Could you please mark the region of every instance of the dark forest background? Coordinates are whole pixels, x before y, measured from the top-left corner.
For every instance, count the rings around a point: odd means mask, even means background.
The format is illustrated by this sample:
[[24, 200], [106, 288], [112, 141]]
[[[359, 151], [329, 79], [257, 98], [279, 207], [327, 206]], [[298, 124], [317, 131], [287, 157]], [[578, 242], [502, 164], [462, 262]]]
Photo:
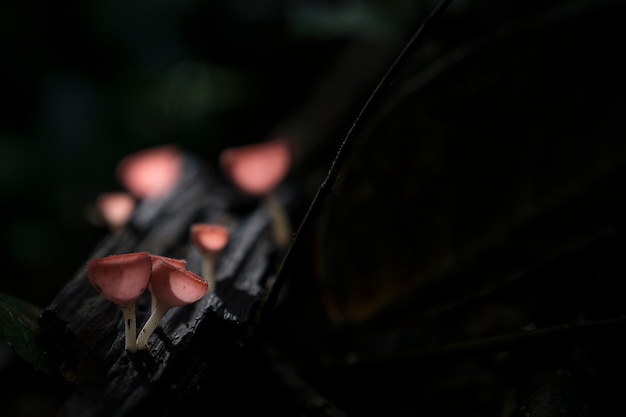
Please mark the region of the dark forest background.
[[[4, 2], [0, 7], [0, 88], [2, 107], [0, 114], [0, 264], [0, 291], [44, 308], [69, 278], [82, 268], [94, 246], [105, 236], [108, 230], [93, 221], [93, 204], [98, 193], [121, 189], [114, 172], [115, 164], [124, 156], [145, 147], [175, 142], [215, 167], [221, 148], [263, 139], [292, 105], [303, 100], [312, 79], [324, 66], [333, 45], [323, 31], [335, 32], [337, 23], [318, 16], [317, 31], [304, 37], [289, 31], [290, 22], [283, 1], [236, 1], [206, 2], [195, 0], [171, 1], [64, 1], [58, 2]], [[424, 130], [461, 136], [494, 115], [494, 96], [448, 108], [445, 93], [471, 92], [502, 80], [488, 72], [503, 54], [517, 65], [508, 43], [497, 43], [461, 70], [459, 78], [451, 76], [427, 92], [428, 104], [414, 99], [412, 107], [399, 104], [381, 128], [400, 137], [421, 118], [432, 122]], [[496, 27], [514, 28], [518, 17], [566, 2], [516, 1], [455, 1], [433, 34], [443, 53]], [[1, 416], [37, 417], [51, 415], [67, 390], [22, 361], [4, 344], [0, 344]], [[524, 94], [527, 78], [509, 67], [507, 75], [516, 78], [513, 90], [521, 97], [505, 122], [501, 117], [489, 129], [490, 138], [516, 131], [531, 136], [537, 130], [524, 125], [525, 112], [546, 98]], [[363, 161], [387, 158], [378, 173], [395, 163], [394, 149], [404, 149], [389, 145], [363, 152]], [[536, 58], [557, 74], [564, 69], [556, 58], [559, 38]], [[599, 130], [621, 119], [617, 111], [602, 113], [593, 105], [587, 106]], [[589, 32], [578, 32], [584, 40], [603, 25], [596, 20], [588, 27], [583, 13], [577, 24]], [[586, 46], [610, 55], [616, 40], [609, 39]], [[461, 115], [464, 124], [450, 129], [441, 126]], [[519, 51], [528, 38], [514, 38]], [[611, 133], [607, 142], [611, 146], [617, 142], [617, 134]], [[608, 72], [612, 83], [619, 77], [614, 68]], [[564, 139], [556, 142], [553, 149], [570, 144]], [[520, 55], [531, 60], [534, 52], [526, 50]], [[558, 115], [560, 104], [545, 112]], [[379, 208], [388, 217], [388, 203]], [[533, 39], [532, 45], [542, 45], [544, 41]], [[568, 123], [565, 115], [556, 123]], [[406, 116], [411, 110], [420, 117]], [[439, 113], [428, 106], [434, 102]], [[534, 119], [534, 128], [543, 123]], [[349, 218], [355, 207], [348, 207]], [[569, 90], [565, 82], [559, 88]]]

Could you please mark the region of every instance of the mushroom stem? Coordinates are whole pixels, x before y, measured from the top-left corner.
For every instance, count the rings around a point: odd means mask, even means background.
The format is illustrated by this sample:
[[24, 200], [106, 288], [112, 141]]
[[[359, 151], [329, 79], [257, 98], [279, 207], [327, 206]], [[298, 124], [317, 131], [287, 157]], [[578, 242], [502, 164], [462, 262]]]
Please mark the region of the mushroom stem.
[[264, 196], [263, 203], [267, 209], [271, 219], [272, 232], [274, 241], [277, 246], [282, 249], [286, 248], [290, 243], [292, 236], [292, 231], [290, 222], [287, 214], [283, 206], [278, 199], [274, 192], [270, 192]]
[[125, 349], [130, 352], [134, 352], [137, 350], [136, 345], [136, 323], [135, 304], [128, 304], [126, 305], [121, 305], [120, 308], [121, 308], [124, 320], [125, 334]]
[[156, 309], [157, 301], [156, 296], [151, 291], [151, 314], [154, 313], [155, 309]]
[[202, 257], [201, 271], [202, 277], [210, 283], [215, 283], [215, 256], [212, 254], [205, 253]]
[[136, 340], [136, 350], [142, 350], [147, 349], [147, 342], [150, 337], [159, 326], [162, 319], [171, 307], [163, 305], [156, 303], [153, 306], [152, 312], [150, 316], [140, 331], [138, 336]]

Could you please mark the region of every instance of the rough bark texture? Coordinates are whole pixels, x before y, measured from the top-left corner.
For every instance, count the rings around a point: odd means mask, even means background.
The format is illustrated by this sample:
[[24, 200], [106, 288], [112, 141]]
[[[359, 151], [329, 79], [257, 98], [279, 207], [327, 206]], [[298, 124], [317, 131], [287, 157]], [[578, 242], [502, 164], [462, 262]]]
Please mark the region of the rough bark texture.
[[[229, 244], [218, 260], [216, 272], [216, 290], [194, 304], [170, 310], [148, 344], [148, 350], [132, 354], [124, 350], [124, 334], [120, 309], [96, 293], [86, 276], [85, 268], [81, 267], [74, 277], [58, 294], [42, 315], [41, 324], [66, 356], [64, 374], [77, 385], [62, 411], [65, 416], [125, 416], [149, 409], [158, 410], [158, 415], [166, 415], [178, 408], [187, 394], [195, 389], [205, 371], [240, 349], [249, 335], [260, 296], [268, 289], [268, 278], [273, 271], [277, 254], [269, 232], [270, 219], [266, 210], [256, 201], [247, 199], [225, 187], [192, 155], [187, 155], [184, 178], [170, 195], [159, 201], [142, 201], [127, 229], [108, 236], [92, 253], [93, 258], [120, 253], [143, 251], [187, 260], [187, 269], [200, 274], [201, 257], [189, 239], [189, 226], [194, 222], [210, 222], [228, 220], [233, 230]], [[147, 291], [137, 303], [138, 330], [150, 313], [150, 297]]]

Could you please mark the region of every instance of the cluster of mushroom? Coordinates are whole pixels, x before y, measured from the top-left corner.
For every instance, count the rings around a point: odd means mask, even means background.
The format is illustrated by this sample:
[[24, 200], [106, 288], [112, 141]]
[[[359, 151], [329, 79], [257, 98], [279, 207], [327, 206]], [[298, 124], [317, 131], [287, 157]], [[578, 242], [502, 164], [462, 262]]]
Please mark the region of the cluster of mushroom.
[[[123, 230], [130, 220], [139, 200], [157, 200], [165, 197], [179, 184], [184, 168], [184, 154], [181, 148], [174, 144], [167, 144], [141, 150], [126, 156], [120, 160], [116, 167], [116, 174], [125, 191], [104, 192], [97, 196], [95, 208], [98, 223], [104, 223], [112, 232]], [[271, 224], [274, 241], [278, 248], [285, 248], [291, 240], [292, 234], [291, 225], [285, 209], [273, 189], [275, 184], [284, 176], [290, 162], [288, 147], [284, 140], [276, 140], [260, 144], [250, 145], [223, 151], [221, 162], [224, 172], [237, 186], [243, 193], [259, 198], [267, 210], [272, 220]]]
[[168, 144], [144, 149], [128, 155], [119, 161], [116, 167], [116, 175], [126, 191], [118, 191], [104, 192], [98, 195], [95, 205], [98, 223], [104, 223], [112, 232], [122, 230], [129, 221], [139, 200], [156, 200], [166, 197], [176, 186], [182, 177], [184, 165], [184, 153], [177, 145]]
[[[199, 223], [190, 225], [191, 240], [202, 256], [201, 277], [186, 269], [186, 261], [140, 252], [109, 256], [90, 260], [87, 264], [87, 274], [91, 283], [101, 295], [121, 308], [125, 325], [126, 350], [132, 352], [147, 348], [147, 341], [170, 308], [196, 302], [214, 287], [216, 258], [229, 241], [229, 230], [220, 224]], [[129, 221], [139, 200], [156, 200], [164, 197], [174, 189], [182, 177], [184, 158], [183, 152], [178, 146], [169, 144], [146, 149], [127, 156], [120, 161], [116, 168], [117, 176], [127, 191], [103, 193], [99, 195], [96, 204], [100, 219], [113, 231], [123, 230]], [[226, 172], [244, 192], [262, 199], [272, 219], [272, 228], [275, 244], [281, 248], [286, 247], [291, 239], [291, 225], [284, 209], [268, 184], [275, 184], [285, 173], [290, 162], [286, 144], [281, 141], [272, 141], [265, 144], [234, 149], [224, 153], [221, 162]], [[151, 292], [152, 313], [137, 336], [136, 330], [135, 303], [147, 289]]]
[[[147, 342], [165, 315], [171, 308], [191, 304], [199, 300], [214, 289], [214, 285], [186, 268], [186, 261], [151, 254], [147, 252], [136, 252], [91, 259], [87, 263], [87, 276], [93, 286], [106, 299], [119, 306], [123, 313], [125, 330], [125, 349], [130, 352], [147, 349]], [[137, 336], [135, 306], [140, 297], [147, 290], [151, 291], [152, 301], [151, 314]]]
[[[215, 287], [214, 271], [218, 255], [227, 245], [230, 234], [227, 228], [217, 224], [197, 223], [190, 226], [190, 233], [193, 244], [200, 252], [202, 256], [201, 277], [186, 269], [187, 265], [186, 260], [167, 257], [144, 252], [138, 252], [114, 255], [88, 260], [86, 269], [88, 278], [99, 294], [120, 307], [123, 313], [125, 330], [125, 349], [131, 352], [147, 349], [147, 341], [159, 325], [162, 319], [171, 308], [196, 302]], [[140, 297], [147, 289], [151, 294], [151, 314], [137, 336], [135, 306]]]

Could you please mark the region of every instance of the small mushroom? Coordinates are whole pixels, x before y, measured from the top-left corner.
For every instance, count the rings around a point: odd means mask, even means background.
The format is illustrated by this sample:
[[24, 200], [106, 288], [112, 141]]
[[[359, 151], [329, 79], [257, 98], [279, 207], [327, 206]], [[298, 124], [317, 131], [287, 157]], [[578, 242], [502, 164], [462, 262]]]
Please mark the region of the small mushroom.
[[285, 178], [291, 166], [293, 157], [289, 139], [281, 137], [267, 141], [235, 148], [225, 149], [220, 156], [220, 162], [225, 173], [234, 184], [245, 193], [261, 199], [267, 210], [272, 220], [273, 239], [279, 248], [284, 248], [290, 243], [292, 236], [291, 225], [287, 213], [277, 197], [275, 191], [276, 186]]
[[183, 169], [183, 153], [177, 146], [169, 144], [145, 149], [126, 156], [117, 164], [116, 171], [119, 180], [124, 186], [128, 190], [139, 199], [157, 199], [163, 197], [173, 190], [180, 180]]
[[152, 267], [151, 255], [147, 252], [137, 252], [125, 254], [113, 255], [101, 258], [95, 258], [88, 261], [86, 269], [88, 278], [98, 293], [106, 299], [119, 306], [123, 314], [125, 331], [125, 349], [130, 352], [136, 351], [136, 321], [135, 306], [137, 301], [147, 288], [151, 277]]
[[163, 260], [168, 262], [180, 268], [185, 269], [187, 264], [186, 260], [184, 259], [180, 259], [162, 256], [163, 255], [156, 255], [152, 254], [151, 257], [153, 267], [154, 266], [158, 260]]
[[[180, 268], [185, 269], [187, 264], [186, 260], [167, 257], [159, 255], [151, 255], [152, 263], [152, 268], [159, 259], [166, 261]], [[156, 298], [151, 288], [151, 281], [148, 285], [148, 289], [151, 294], [151, 312], [154, 312], [157, 303]]]
[[214, 274], [216, 259], [217, 255], [222, 251], [227, 244], [229, 239], [229, 232], [227, 228], [221, 225], [204, 223], [196, 223], [191, 225], [190, 232], [192, 242], [202, 255], [202, 261], [201, 274], [204, 279], [211, 283], [215, 282]]
[[136, 204], [135, 198], [128, 192], [119, 191], [121, 192], [107, 192], [99, 194], [96, 200], [96, 207], [99, 217], [112, 233], [124, 228], [130, 219], [135, 208]]
[[163, 258], [157, 258], [152, 266], [151, 289], [153, 295], [156, 302], [152, 312], [150, 316], [140, 331], [136, 341], [136, 348], [139, 350], [147, 349], [147, 342], [149, 338], [158, 326], [165, 315], [171, 308], [191, 304], [201, 299], [209, 291], [209, 283], [197, 275]]

